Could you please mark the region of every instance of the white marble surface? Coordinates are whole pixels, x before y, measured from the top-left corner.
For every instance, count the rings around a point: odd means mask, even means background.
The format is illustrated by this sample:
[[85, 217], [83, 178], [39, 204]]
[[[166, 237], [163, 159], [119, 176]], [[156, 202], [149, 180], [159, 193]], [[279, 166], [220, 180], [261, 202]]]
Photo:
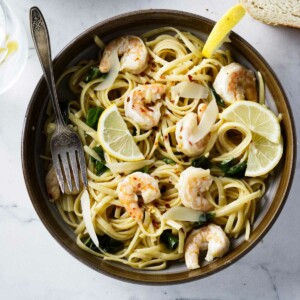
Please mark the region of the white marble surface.
[[[171, 286], [154, 287], [130, 284], [106, 277], [90, 269], [68, 254], [51, 236], [44, 227], [35, 212], [28, 196], [22, 176], [20, 146], [24, 115], [32, 93], [42, 73], [31, 39], [29, 38], [29, 57], [25, 70], [20, 78], [10, 90], [0, 96], [1, 117], [0, 122], [0, 156], [1, 160], [0, 203], [0, 299], [87, 299], [92, 298], [109, 299], [195, 299], [286, 299], [293, 300], [300, 299], [300, 230], [299, 213], [300, 209], [299, 192], [299, 154], [294, 184], [287, 202], [280, 216], [266, 237], [248, 254], [232, 266], [208, 278], [190, 283]], [[47, 1], [27, 0], [6, 0], [20, 16], [24, 23], [29, 37], [28, 12], [31, 6], [39, 6], [47, 20], [51, 37], [53, 57], [74, 37], [95, 23], [109, 17], [128, 11], [151, 8], [168, 8], [189, 11], [216, 20], [236, 1], [200, 0], [179, 1], [159, 0], [120, 1], [86, 0]], [[256, 48], [273, 68], [284, 87], [290, 101], [298, 130], [300, 126], [299, 118], [300, 114], [300, 30], [267, 26], [247, 17], [234, 29]]]

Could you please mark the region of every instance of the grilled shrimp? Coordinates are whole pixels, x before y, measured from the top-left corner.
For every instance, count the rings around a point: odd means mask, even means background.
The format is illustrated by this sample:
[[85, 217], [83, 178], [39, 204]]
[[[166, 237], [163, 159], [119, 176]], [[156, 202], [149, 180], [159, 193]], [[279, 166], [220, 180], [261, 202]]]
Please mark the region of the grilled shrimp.
[[136, 219], [137, 221], [141, 221], [143, 217], [143, 212], [138, 203], [139, 196], [141, 196], [145, 204], [149, 203], [157, 199], [161, 196], [159, 187], [157, 181], [151, 176], [145, 173], [139, 172], [135, 172], [129, 175], [118, 184], [117, 191], [120, 202], [124, 205], [125, 208], [132, 218]]
[[257, 101], [257, 96], [256, 79], [253, 72], [247, 69], [241, 65], [237, 63], [232, 63], [228, 65], [223, 67], [222, 67], [215, 80], [213, 86], [216, 91], [222, 98], [226, 102], [230, 104], [238, 100], [246, 100]]
[[61, 193], [59, 184], [55, 169], [53, 168], [55, 167], [51, 167], [47, 174], [45, 179], [46, 187], [48, 193], [51, 198], [51, 200], [56, 200], [60, 198]]
[[206, 212], [212, 209], [213, 207], [205, 197], [203, 192], [208, 191], [213, 181], [213, 179], [210, 174], [210, 170], [205, 170], [200, 168], [196, 168], [191, 166], [182, 172], [180, 176], [178, 184], [178, 188], [179, 196], [184, 206], [189, 207], [196, 210], [200, 210]]
[[160, 108], [163, 103], [156, 101], [163, 97], [166, 92], [166, 86], [162, 84], [149, 84], [145, 85], [140, 85], [132, 90], [129, 97], [125, 100], [124, 105], [125, 111], [125, 115], [130, 118], [139, 125], [141, 129], [148, 130], [157, 125], [159, 122], [161, 115]]
[[[46, 187], [48, 193], [52, 201], [56, 200], [60, 198], [61, 194], [60, 186], [58, 180], [54, 167], [52, 166], [48, 172], [45, 179]], [[80, 189], [75, 188], [75, 182], [73, 177], [72, 179], [72, 186], [74, 187], [72, 191], [70, 191], [67, 184], [65, 182], [65, 189], [64, 194], [69, 195], [75, 195], [79, 194], [80, 191], [83, 184], [81, 178], [80, 179]]]
[[120, 63], [121, 67], [121, 70], [127, 71], [133, 74], [139, 74], [145, 70], [148, 66], [148, 52], [146, 47], [143, 41], [139, 37], [135, 36], [122, 36], [112, 41], [105, 47], [99, 68], [102, 73], [108, 73], [111, 67], [110, 64], [110, 58], [113, 52], [117, 50], [118, 56], [122, 56]]
[[198, 116], [196, 113], [190, 112], [187, 115], [177, 122], [176, 126], [176, 130], [175, 134], [178, 145], [178, 150], [189, 156], [197, 156], [201, 154], [205, 149], [208, 143], [211, 134], [208, 134], [202, 139], [196, 142], [194, 142], [192, 138], [194, 133], [197, 129], [199, 123], [201, 119], [203, 114], [207, 107], [207, 104], [201, 103], [198, 108]]
[[199, 254], [201, 250], [208, 250], [205, 259], [207, 262], [212, 261], [216, 257], [222, 257], [229, 249], [230, 242], [228, 238], [224, 232], [221, 227], [214, 224], [209, 224], [208, 226], [197, 229], [192, 231], [189, 235], [186, 241], [185, 246], [185, 259], [186, 265], [188, 269], [195, 269], [200, 268], [199, 261]]

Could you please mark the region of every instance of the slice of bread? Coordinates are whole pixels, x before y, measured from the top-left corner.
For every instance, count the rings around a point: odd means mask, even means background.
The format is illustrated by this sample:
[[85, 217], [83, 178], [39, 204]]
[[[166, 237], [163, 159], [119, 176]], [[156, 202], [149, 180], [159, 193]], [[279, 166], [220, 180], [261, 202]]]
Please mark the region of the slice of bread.
[[275, 25], [282, 25], [300, 28], [300, 0], [239, 0], [248, 13], [254, 18], [265, 23]]

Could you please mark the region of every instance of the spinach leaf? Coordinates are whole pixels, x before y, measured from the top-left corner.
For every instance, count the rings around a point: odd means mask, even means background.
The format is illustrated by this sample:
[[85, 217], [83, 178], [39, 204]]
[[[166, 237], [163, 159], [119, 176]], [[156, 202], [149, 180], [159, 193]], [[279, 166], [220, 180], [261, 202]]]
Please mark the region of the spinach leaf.
[[161, 234], [160, 239], [165, 246], [170, 250], [175, 250], [177, 248], [179, 241], [177, 236], [173, 235], [171, 230], [166, 230]]
[[116, 240], [105, 234], [103, 236], [97, 235], [98, 240], [99, 240], [99, 248], [97, 247], [89, 237], [85, 243], [85, 245], [88, 247], [92, 250], [96, 252], [100, 253], [100, 251], [99, 249], [100, 248], [103, 252], [105, 252], [113, 254], [118, 252], [124, 248], [124, 245], [122, 241]]
[[225, 174], [225, 176], [238, 179], [242, 179], [245, 175], [245, 174], [247, 167], [247, 163], [245, 162], [243, 162], [241, 163], [231, 167]]
[[163, 161], [167, 164], [174, 165], [177, 163], [173, 160], [169, 158], [165, 157], [161, 160]]
[[234, 164], [234, 159], [232, 158], [224, 160], [220, 163], [220, 167], [221, 169], [225, 174]]
[[206, 213], [202, 213], [199, 217], [199, 221], [194, 224], [195, 229], [196, 228], [199, 228], [206, 224], [212, 219], [215, 217], [215, 214], [210, 212]]
[[97, 129], [98, 121], [100, 116], [104, 110], [102, 107], [93, 107], [88, 110], [86, 120], [86, 124], [96, 130]]
[[245, 176], [246, 168], [247, 168], [247, 164], [248, 163], [244, 162], [237, 164], [235, 159], [228, 159], [221, 162], [220, 165], [221, 170], [224, 172], [224, 176], [232, 178], [241, 179]]
[[91, 157], [91, 162], [94, 163], [95, 173], [98, 176], [102, 175], [108, 168], [105, 165], [106, 162], [105, 161], [103, 148], [99, 146], [95, 147], [92, 149], [97, 153], [101, 160], [100, 161], [95, 159], [94, 157]]
[[219, 106], [224, 107], [226, 106], [224, 101], [217, 93], [213, 87], [211, 87], [211, 89], [213, 93], [217, 103]]
[[212, 165], [211, 164], [211, 163], [207, 157], [203, 156], [200, 156], [202, 157], [197, 158], [192, 161], [192, 166], [197, 168], [210, 169]]
[[106, 74], [101, 72], [99, 69], [100, 68], [95, 67], [91, 67], [88, 73], [87, 72], [85, 79], [84, 77], [84, 82], [87, 83], [97, 78], [103, 77], [107, 75]]

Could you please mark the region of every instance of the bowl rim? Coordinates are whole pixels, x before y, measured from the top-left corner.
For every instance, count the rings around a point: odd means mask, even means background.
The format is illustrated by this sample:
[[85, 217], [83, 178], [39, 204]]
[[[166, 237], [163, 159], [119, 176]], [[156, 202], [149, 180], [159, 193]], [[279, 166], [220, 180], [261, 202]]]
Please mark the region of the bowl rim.
[[[256, 239], [243, 250], [242, 250], [230, 260], [223, 264], [203, 274], [187, 276], [183, 279], [177, 278], [176, 277], [171, 280], [167, 280], [163, 278], [158, 279], [160, 275], [152, 275], [150, 280], [139, 279], [134, 276], [127, 276], [127, 272], [124, 272], [123, 276], [102, 269], [98, 267], [89, 260], [74, 252], [69, 248], [67, 244], [56, 232], [49, 221], [43, 216], [43, 212], [38, 205], [36, 197], [31, 185], [31, 181], [29, 171], [30, 166], [26, 162], [29, 151], [26, 149], [29, 127], [29, 117], [35, 100], [41, 87], [45, 83], [43, 75], [42, 75], [35, 88], [27, 108], [24, 120], [21, 141], [21, 157], [24, 180], [32, 204], [41, 221], [53, 238], [69, 253], [78, 260], [91, 268], [104, 275], [127, 282], [139, 284], [156, 285], [176, 284], [201, 279], [209, 276], [224, 269], [246, 255], [251, 250], [256, 246], [271, 228], [274, 223], [277, 219], [285, 204], [292, 186], [295, 171], [297, 151], [297, 140], [294, 120], [290, 104], [288, 100], [285, 92], [281, 84], [276, 75], [270, 66], [257, 50], [246, 41], [242, 37], [231, 31], [230, 36], [233, 40], [243, 44], [261, 61], [273, 78], [281, 93], [288, 111], [288, 118], [291, 131], [291, 139], [292, 145], [291, 152], [292, 156], [289, 172], [290, 176], [287, 180], [287, 184], [284, 188], [283, 195], [279, 204], [274, 213]], [[53, 61], [53, 66], [63, 56], [65, 52], [73, 47], [77, 41], [97, 29], [110, 23], [137, 16], [151, 17], [154, 13], [161, 14], [166, 14], [170, 16], [177, 17], [182, 16], [195, 18], [212, 26], [217, 22], [203, 16], [183, 11], [167, 9], [147, 9], [129, 12], [117, 15], [99, 22], [83, 31], [69, 42], [56, 56]], [[134, 268], [131, 273], [135, 273]]]

